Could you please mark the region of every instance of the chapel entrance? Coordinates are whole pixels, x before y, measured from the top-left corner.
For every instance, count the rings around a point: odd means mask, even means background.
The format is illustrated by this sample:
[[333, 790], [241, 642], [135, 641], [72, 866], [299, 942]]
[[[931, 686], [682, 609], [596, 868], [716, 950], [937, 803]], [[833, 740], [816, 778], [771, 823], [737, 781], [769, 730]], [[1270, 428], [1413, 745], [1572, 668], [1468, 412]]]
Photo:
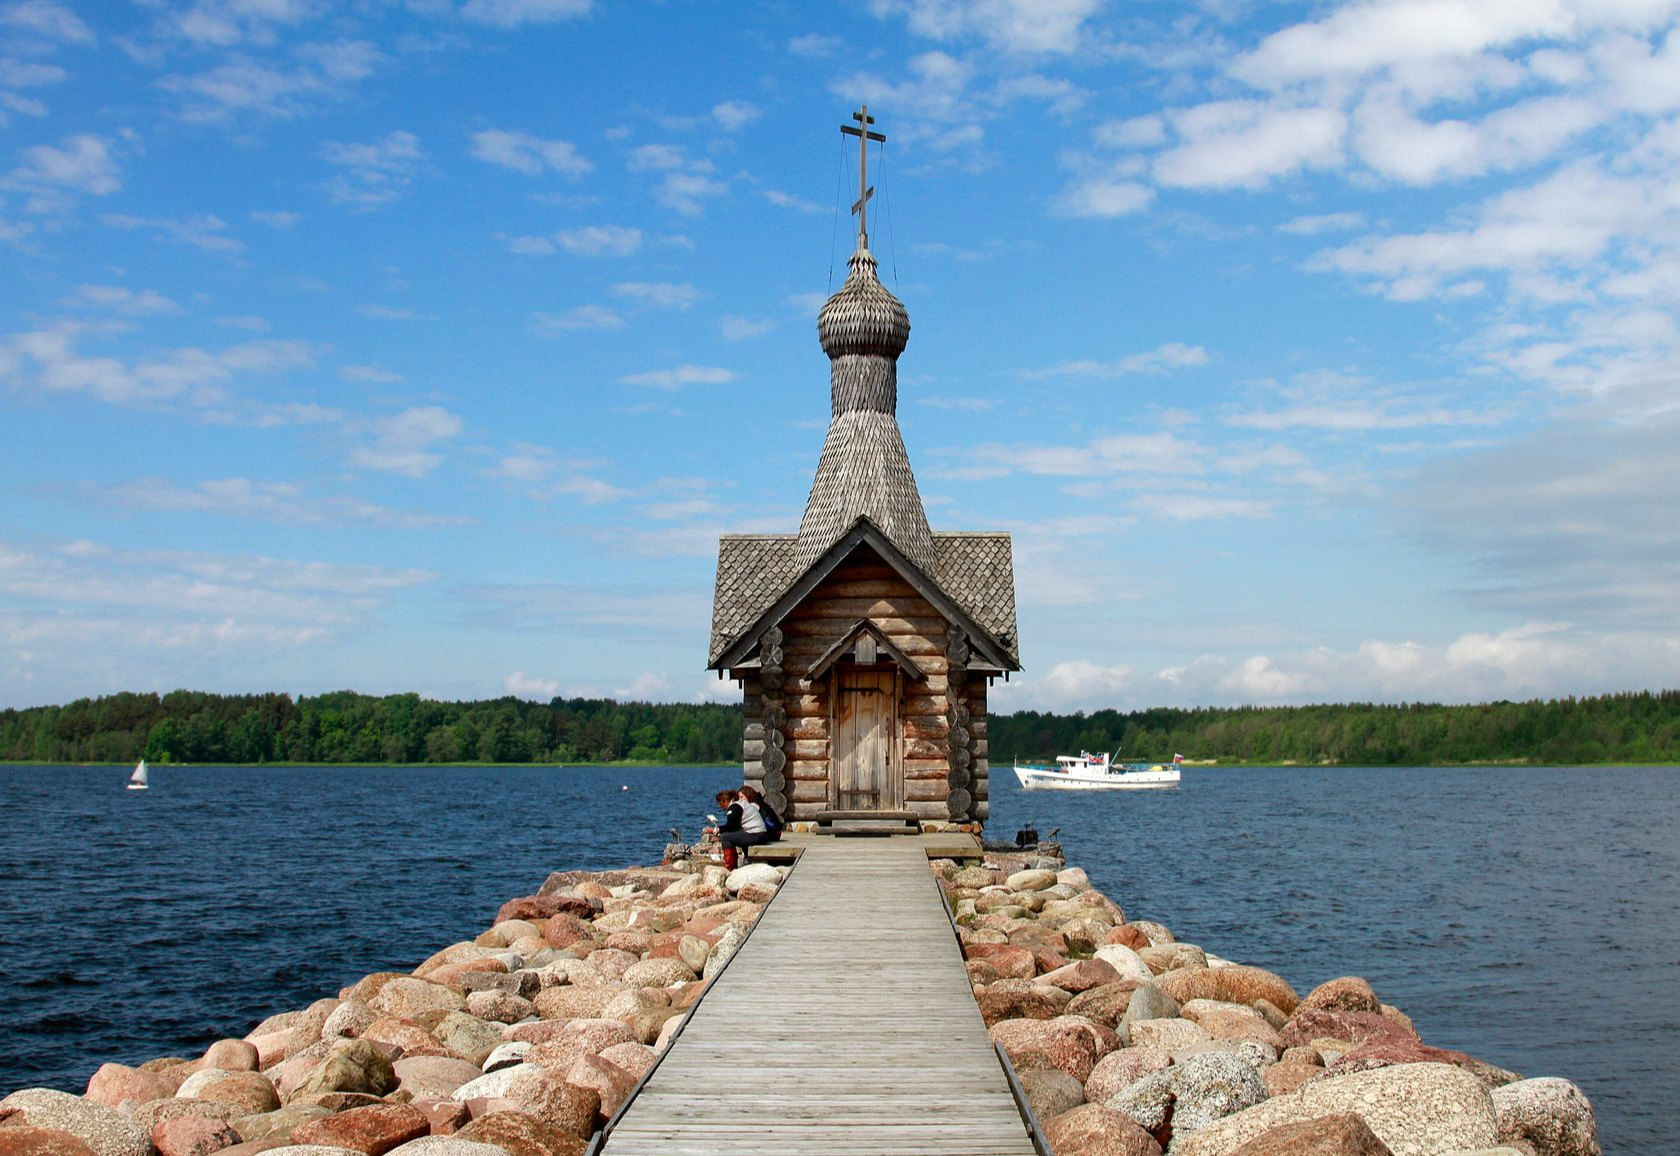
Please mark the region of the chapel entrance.
[[897, 728], [897, 669], [849, 669], [843, 666], [836, 668], [833, 762], [834, 806], [839, 811], [894, 811], [902, 806], [900, 777], [894, 738]]

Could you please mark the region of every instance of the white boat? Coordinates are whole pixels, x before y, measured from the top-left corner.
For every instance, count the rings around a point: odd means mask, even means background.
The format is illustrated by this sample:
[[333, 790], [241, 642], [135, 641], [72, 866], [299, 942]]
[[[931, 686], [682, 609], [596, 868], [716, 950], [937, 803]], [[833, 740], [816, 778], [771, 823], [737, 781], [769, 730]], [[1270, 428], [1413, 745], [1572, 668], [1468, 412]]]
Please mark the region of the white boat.
[[137, 764], [130, 777], [126, 788], [132, 790], [143, 790], [149, 787], [148, 767], [143, 757]]
[[1175, 755], [1171, 764], [1122, 764], [1109, 755], [1083, 752], [1077, 756], [1059, 756], [1054, 766], [1015, 764], [1014, 771], [1024, 789], [1102, 790], [1169, 789], [1179, 785], [1181, 756]]

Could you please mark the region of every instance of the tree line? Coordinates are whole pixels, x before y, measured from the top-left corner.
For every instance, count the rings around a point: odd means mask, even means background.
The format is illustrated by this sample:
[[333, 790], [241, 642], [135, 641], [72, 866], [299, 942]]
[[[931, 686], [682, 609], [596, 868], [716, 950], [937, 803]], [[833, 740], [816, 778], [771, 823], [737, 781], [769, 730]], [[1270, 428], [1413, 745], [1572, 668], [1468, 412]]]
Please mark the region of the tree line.
[[[727, 764], [741, 761], [741, 713], [738, 705], [650, 703], [577, 698], [538, 703], [511, 697], [472, 702], [443, 702], [406, 694], [377, 697], [346, 691], [294, 698], [286, 694], [224, 695], [182, 690], [163, 695], [123, 693], [53, 706], [0, 710], [0, 761], [129, 763], [141, 757], [164, 763], [576, 763]], [[1125, 761], [1162, 761], [1177, 753], [1193, 760], [1391, 765], [1485, 762], [1568, 764], [1607, 762], [1680, 763], [1680, 690], [1470, 705], [1360, 703], [1295, 707], [1175, 708], [1064, 714], [1025, 711], [989, 719], [989, 750], [993, 764], [1078, 752], [1119, 751]]]
[[989, 740], [994, 763], [1014, 757], [1041, 759], [1080, 751], [1119, 752], [1124, 761], [1163, 761], [1181, 753], [1186, 759], [1260, 763], [1323, 763], [1349, 765], [1398, 765], [1485, 762], [1525, 762], [1540, 765], [1572, 765], [1611, 762], [1680, 764], [1680, 690], [1466, 705], [1361, 703], [1291, 707], [1157, 708], [1126, 713], [1110, 710], [1064, 715], [1028, 711], [990, 719]]
[[718, 704], [659, 704], [576, 698], [537, 703], [512, 697], [470, 702], [435, 701], [411, 693], [378, 697], [345, 691], [293, 698], [287, 694], [224, 695], [182, 690], [162, 695], [125, 693], [52, 706], [0, 711], [0, 760], [47, 762], [130, 762], [141, 758], [160, 763], [543, 763], [630, 762], [714, 764], [741, 761], [740, 708]]

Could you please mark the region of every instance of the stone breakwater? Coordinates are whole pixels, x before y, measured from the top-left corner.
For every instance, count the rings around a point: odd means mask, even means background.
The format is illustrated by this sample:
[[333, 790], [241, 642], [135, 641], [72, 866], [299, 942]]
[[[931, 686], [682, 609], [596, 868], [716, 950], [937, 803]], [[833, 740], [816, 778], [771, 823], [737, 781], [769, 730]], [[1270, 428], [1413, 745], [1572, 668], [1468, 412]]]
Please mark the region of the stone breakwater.
[[448, 946], [408, 973], [375, 973], [310, 1006], [269, 1017], [240, 1039], [219, 1040], [200, 1057], [161, 1057], [133, 1067], [109, 1062], [96, 1070], [82, 1096], [33, 1087], [0, 1098], [0, 1156], [386, 1156], [582, 1156], [593, 1133], [612, 1115], [671, 1040], [705, 985], [737, 950], [787, 871], [758, 863], [730, 872], [696, 860], [665, 867], [553, 874], [535, 895], [509, 900], [477, 939]]
[[979, 867], [942, 859], [932, 865], [954, 916], [974, 993], [991, 1037], [1009, 1056], [1054, 1156], [1518, 1156], [1600, 1156], [1593, 1110], [1581, 1090], [1562, 1078], [1527, 1079], [1464, 1054], [1424, 1044], [1408, 1017], [1356, 976], [1333, 979], [1302, 995], [1278, 974], [1222, 959], [1154, 922], [1128, 919], [1121, 907], [1091, 887], [1084, 871], [1044, 860], [993, 854]]
[[[786, 874], [762, 863], [727, 872], [673, 845], [665, 867], [552, 874], [537, 894], [508, 901], [477, 939], [448, 946], [408, 973], [375, 973], [310, 1006], [269, 1017], [242, 1038], [217, 1041], [203, 1055], [100, 1066], [82, 1095], [28, 1088], [0, 1099], [0, 1156], [578, 1156], [669, 1044], [699, 995], [739, 946]], [[933, 871], [950, 904], [981, 1017], [1012, 1063], [1055, 1156], [1601, 1156], [1590, 1103], [1565, 1079], [1526, 1079], [1458, 1052], [1426, 1046], [1406, 1017], [1355, 976], [1335, 979], [1301, 996], [1282, 977], [1179, 942], [1163, 924], [1135, 920], [1060, 861], [990, 854], [981, 866], [935, 860]]]

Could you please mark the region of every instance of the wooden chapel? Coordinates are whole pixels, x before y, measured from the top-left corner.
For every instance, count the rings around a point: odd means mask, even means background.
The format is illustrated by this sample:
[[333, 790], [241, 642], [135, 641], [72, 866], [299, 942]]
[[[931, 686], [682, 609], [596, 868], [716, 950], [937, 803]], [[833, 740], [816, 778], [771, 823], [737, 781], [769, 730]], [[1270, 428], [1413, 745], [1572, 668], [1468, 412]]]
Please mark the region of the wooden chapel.
[[818, 314], [818, 336], [831, 364], [832, 416], [798, 534], [725, 535], [720, 539], [708, 666], [740, 682], [744, 698], [744, 775], [784, 817], [796, 821], [883, 816], [980, 828], [988, 808], [987, 690], [993, 678], [1019, 669], [1011, 540], [1007, 533], [931, 531], [896, 418], [898, 362], [911, 330], [905, 306], [880, 282], [867, 235], [868, 143], [884, 141], [864, 106], [841, 131], [860, 138], [858, 232], [848, 278]]

